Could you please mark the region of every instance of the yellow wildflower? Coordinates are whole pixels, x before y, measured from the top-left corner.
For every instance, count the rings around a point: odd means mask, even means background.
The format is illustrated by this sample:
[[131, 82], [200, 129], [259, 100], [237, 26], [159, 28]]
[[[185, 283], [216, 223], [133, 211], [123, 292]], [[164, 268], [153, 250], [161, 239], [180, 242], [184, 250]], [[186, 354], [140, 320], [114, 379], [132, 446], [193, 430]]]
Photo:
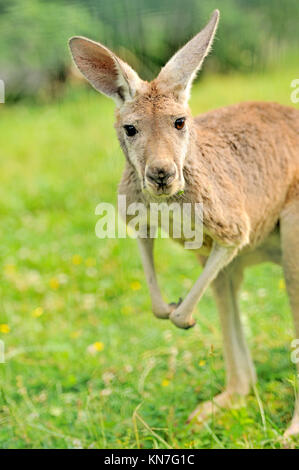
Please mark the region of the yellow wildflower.
[[164, 387], [165, 387], [169, 386], [170, 382], [168, 379], [163, 379], [162, 383], [160, 384]]
[[285, 280], [284, 279], [280, 279], [279, 282], [278, 287], [279, 285], [279, 289], [284, 290], [285, 290], [286, 286], [285, 284]]
[[99, 341], [96, 342], [88, 346], [87, 350], [90, 354], [94, 355], [98, 352], [99, 352], [103, 351], [104, 347], [104, 343]]
[[203, 367], [206, 363], [206, 361], [204, 360], [200, 360], [198, 365], [201, 367]]
[[140, 290], [141, 288], [141, 283], [138, 281], [133, 281], [130, 285], [131, 289], [135, 291]]
[[80, 265], [82, 261], [82, 257], [80, 255], [76, 254], [74, 255], [73, 255], [72, 259], [72, 263], [75, 265]]
[[98, 341], [94, 343], [93, 346], [95, 350], [99, 352], [103, 350], [104, 348], [104, 343], [102, 342]]
[[10, 328], [8, 324], [0, 324], [0, 332], [6, 334], [10, 332]]
[[32, 312], [32, 316], [38, 318], [36, 317], [40, 317], [44, 312], [44, 309], [42, 307], [39, 307], [35, 308]]
[[49, 283], [50, 287], [54, 290], [58, 289], [59, 285], [59, 280], [56, 278], [54, 277], [50, 279]]

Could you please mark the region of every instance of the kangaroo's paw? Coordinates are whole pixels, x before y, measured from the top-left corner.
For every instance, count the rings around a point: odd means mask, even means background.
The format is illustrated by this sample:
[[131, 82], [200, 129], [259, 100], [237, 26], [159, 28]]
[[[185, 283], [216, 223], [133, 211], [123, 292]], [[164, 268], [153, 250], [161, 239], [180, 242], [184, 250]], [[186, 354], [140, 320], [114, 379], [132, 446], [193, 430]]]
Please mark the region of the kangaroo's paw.
[[213, 415], [225, 409], [242, 407], [244, 404], [245, 395], [227, 390], [215, 396], [212, 400], [204, 402], [197, 406], [195, 410], [192, 412], [188, 418], [187, 423], [191, 422], [198, 425], [202, 425]]
[[153, 312], [156, 317], [160, 319], [169, 319], [170, 316], [173, 311], [181, 304], [182, 300], [182, 298], [179, 298], [179, 300], [176, 304], [175, 302], [167, 304], [165, 303], [164, 305], [154, 308], [153, 307]]
[[184, 329], [188, 329], [195, 326], [196, 322], [194, 318], [192, 316], [192, 312], [187, 314], [183, 311], [182, 312], [179, 305], [178, 307], [174, 309], [170, 316], [170, 320], [178, 327]]

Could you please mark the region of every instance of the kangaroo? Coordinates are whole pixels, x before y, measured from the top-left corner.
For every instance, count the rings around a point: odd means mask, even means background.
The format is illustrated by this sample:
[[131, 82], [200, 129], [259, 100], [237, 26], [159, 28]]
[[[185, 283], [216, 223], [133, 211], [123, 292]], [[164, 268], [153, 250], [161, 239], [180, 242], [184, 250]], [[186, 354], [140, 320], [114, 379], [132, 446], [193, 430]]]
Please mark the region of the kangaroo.
[[[203, 203], [203, 245], [196, 252], [204, 269], [183, 301], [168, 304], [163, 299], [156, 277], [153, 254], [154, 239], [139, 237], [138, 242], [145, 274], [151, 298], [153, 313], [160, 318], [168, 318], [179, 328], [189, 328], [195, 324], [192, 313], [207, 288], [211, 285], [219, 312], [223, 335], [224, 357], [227, 369], [225, 390], [209, 402], [199, 405], [188, 419], [200, 424], [215, 410], [230, 406], [236, 399], [249, 393], [256, 380], [255, 369], [243, 334], [237, 298], [245, 267], [267, 261], [272, 261], [283, 266], [287, 289], [294, 318], [296, 337], [299, 338], [299, 110], [269, 102], [247, 102], [218, 109], [193, 118], [188, 105], [192, 83], [211, 47], [219, 19], [219, 11], [215, 10], [205, 28], [176, 53], [162, 69], [157, 78], [150, 82], [143, 81], [131, 67], [103, 45], [83, 37], [70, 38], [70, 48], [75, 64], [95, 89], [114, 99], [116, 103], [116, 131], [126, 162], [118, 193], [126, 196], [129, 202], [138, 201], [148, 205], [151, 201]], [[299, 400], [295, 406], [294, 417], [284, 436], [299, 434]]]

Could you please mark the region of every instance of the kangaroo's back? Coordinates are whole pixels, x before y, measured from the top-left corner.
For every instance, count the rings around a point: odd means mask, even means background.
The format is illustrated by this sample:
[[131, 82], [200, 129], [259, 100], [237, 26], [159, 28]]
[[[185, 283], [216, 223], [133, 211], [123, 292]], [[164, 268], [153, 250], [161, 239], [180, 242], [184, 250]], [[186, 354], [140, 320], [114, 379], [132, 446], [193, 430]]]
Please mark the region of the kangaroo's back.
[[244, 161], [249, 160], [246, 157], [248, 151], [253, 145], [254, 142], [262, 144], [264, 140], [272, 148], [290, 149], [290, 159], [295, 165], [299, 165], [299, 154], [298, 150], [299, 140], [299, 110], [289, 106], [285, 106], [274, 102], [243, 102], [234, 105], [228, 106], [207, 112], [196, 117], [195, 121], [199, 128], [206, 128], [214, 131], [229, 141], [232, 148], [239, 151], [240, 155], [244, 155]]

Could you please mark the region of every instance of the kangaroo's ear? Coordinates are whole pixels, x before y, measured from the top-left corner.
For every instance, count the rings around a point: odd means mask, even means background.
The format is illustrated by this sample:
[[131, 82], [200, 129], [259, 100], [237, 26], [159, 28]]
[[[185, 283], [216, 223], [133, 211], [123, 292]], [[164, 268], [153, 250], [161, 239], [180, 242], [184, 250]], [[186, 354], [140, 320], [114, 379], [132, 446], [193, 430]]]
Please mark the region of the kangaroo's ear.
[[72, 56], [76, 65], [80, 71], [92, 85], [95, 89], [114, 99], [117, 105], [121, 106], [124, 102], [133, 98], [137, 90], [141, 87], [143, 82], [136, 73], [130, 66], [115, 55], [107, 48], [99, 43], [93, 41], [83, 37], [75, 37], [69, 39], [69, 44]]
[[195, 77], [210, 49], [215, 35], [219, 19], [219, 11], [215, 10], [212, 15], [210, 20], [203, 30], [187, 43], [183, 48], [178, 51], [162, 69], [157, 79], [157, 82], [160, 89], [165, 92], [172, 91], [179, 101], [184, 101], [188, 100], [192, 83]]

